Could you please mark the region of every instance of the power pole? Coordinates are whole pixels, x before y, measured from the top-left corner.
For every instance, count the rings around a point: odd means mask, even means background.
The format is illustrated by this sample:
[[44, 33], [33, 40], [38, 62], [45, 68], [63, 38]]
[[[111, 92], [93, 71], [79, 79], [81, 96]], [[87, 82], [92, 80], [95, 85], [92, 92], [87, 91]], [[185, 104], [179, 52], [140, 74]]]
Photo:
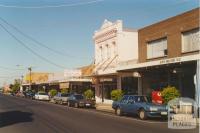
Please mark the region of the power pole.
[[30, 76], [29, 81], [29, 90], [31, 90], [32, 78], [32, 67], [30, 67], [28, 68], [29, 72], [29, 78]]
[[23, 80], [24, 76], [22, 74], [21, 79], [22, 77], [21, 81], [21, 85], [20, 92], [23, 92]]

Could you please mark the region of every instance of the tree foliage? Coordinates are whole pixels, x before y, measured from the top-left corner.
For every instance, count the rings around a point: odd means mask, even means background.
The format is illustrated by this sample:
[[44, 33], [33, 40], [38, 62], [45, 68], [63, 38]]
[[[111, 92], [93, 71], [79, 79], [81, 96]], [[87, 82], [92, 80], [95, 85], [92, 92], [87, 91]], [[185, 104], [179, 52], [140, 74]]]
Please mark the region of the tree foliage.
[[165, 88], [164, 88], [162, 92], [161, 93], [163, 99], [165, 104], [166, 104], [171, 100], [175, 98], [180, 97], [180, 93], [175, 87], [171, 87], [169, 86]]
[[20, 91], [20, 82], [17, 80], [16, 79], [13, 85], [11, 85], [11, 91], [14, 93], [18, 93], [16, 92]]
[[92, 99], [94, 96], [94, 92], [90, 89], [86, 90], [84, 93], [84, 97], [85, 95], [86, 99]]
[[114, 90], [111, 92], [111, 99], [115, 101], [118, 101], [122, 98], [123, 94], [122, 90], [118, 89]]
[[56, 95], [57, 94], [57, 90], [55, 89], [51, 89], [49, 92], [50, 96], [52, 97]]

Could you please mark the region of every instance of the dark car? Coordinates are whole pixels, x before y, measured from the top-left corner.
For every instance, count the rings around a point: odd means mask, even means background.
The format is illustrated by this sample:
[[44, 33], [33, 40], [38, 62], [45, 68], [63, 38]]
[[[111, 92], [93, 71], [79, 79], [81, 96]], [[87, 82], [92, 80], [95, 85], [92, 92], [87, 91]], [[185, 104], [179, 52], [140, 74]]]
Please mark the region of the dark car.
[[95, 106], [95, 102], [91, 100], [85, 99], [83, 95], [77, 94], [72, 94], [68, 99], [67, 105], [70, 107], [70, 106], [78, 108], [79, 107], [91, 107], [91, 108]]
[[154, 104], [149, 102], [146, 96], [130, 95], [124, 95], [122, 99], [119, 101], [113, 102], [112, 107], [115, 111], [116, 115], [131, 114], [135, 114], [139, 116], [139, 118], [143, 120], [148, 118], [149, 117], [166, 117], [168, 112], [167, 107], [166, 105]]

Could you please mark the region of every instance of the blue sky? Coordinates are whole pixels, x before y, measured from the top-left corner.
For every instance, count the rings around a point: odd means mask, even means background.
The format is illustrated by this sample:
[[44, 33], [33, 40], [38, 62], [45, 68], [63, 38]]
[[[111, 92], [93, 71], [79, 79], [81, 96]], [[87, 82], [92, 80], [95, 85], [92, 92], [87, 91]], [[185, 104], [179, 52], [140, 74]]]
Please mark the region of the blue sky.
[[[104, 20], [107, 19], [111, 21], [115, 21], [119, 19], [123, 20], [125, 28], [126, 27], [138, 29], [170, 17], [195, 8], [199, 6], [198, 0], [102, 0], [98, 1], [90, 0], [0, 0], [0, 17], [1, 17], [31, 37], [53, 49], [61, 52], [67, 55], [60, 55], [38, 45], [24, 37], [0, 20], [0, 24], [3, 24], [8, 30], [29, 47], [40, 55], [57, 64], [69, 68], [74, 68], [86, 65], [91, 64], [94, 54], [94, 45], [92, 40], [92, 36], [95, 30], [99, 29]], [[55, 66], [44, 61], [34, 55], [15, 40], [0, 27], [0, 66], [18, 69], [17, 65], [21, 65], [20, 68], [31, 66], [34, 66], [33, 71], [39, 71], [54, 72], [63, 71], [63, 69]], [[26, 73], [28, 70], [19, 71], [0, 69], [0, 85], [6, 81], [9, 82], [15, 77]], [[52, 6], [63, 5], [70, 5], [75, 4], [72, 6], [65, 6], [57, 8], [18, 8], [10, 7], [8, 6], [25, 7]], [[79, 3], [88, 3], [86, 4], [81, 4]], [[89, 3], [92, 1], [95, 3]]]

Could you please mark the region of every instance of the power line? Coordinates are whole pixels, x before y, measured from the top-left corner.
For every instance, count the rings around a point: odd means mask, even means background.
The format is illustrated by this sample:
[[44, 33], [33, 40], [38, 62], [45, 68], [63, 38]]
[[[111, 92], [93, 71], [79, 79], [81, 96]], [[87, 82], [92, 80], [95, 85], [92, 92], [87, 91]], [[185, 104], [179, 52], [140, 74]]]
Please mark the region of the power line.
[[0, 69], [8, 70], [12, 70], [17, 71], [17, 70], [22, 71], [20, 70], [24, 70], [26, 69], [22, 69], [12, 68], [8, 67], [0, 66]]
[[38, 45], [43, 47], [59, 55], [60, 55], [70, 58], [79, 58], [83, 59], [84, 58], [74, 56], [69, 54], [63, 53], [52, 48], [51, 48], [44, 44], [38, 41], [32, 37], [23, 32], [18, 28], [12, 24], [11, 24], [7, 21], [1, 17], [0, 16], [0, 20], [1, 20], [5, 23], [11, 27], [19, 33], [25, 37], [32, 41]]
[[98, 3], [103, 1], [105, 0], [92, 0], [94, 1], [83, 2], [68, 4], [54, 5], [37, 6], [22, 6], [12, 5], [8, 5], [0, 4], [0, 7], [8, 8], [12, 8], [27, 9], [35, 9], [50, 8], [54, 8], [65, 7], [69, 7], [78, 6], [91, 4]]
[[50, 64], [63, 69], [66, 67], [57, 64], [53, 62], [42, 56], [27, 46], [24, 42], [19, 39], [13, 34], [9, 31], [8, 32], [7, 28], [0, 23], [0, 26], [13, 38], [21, 45], [24, 47], [33, 54], [39, 58], [45, 61]]

